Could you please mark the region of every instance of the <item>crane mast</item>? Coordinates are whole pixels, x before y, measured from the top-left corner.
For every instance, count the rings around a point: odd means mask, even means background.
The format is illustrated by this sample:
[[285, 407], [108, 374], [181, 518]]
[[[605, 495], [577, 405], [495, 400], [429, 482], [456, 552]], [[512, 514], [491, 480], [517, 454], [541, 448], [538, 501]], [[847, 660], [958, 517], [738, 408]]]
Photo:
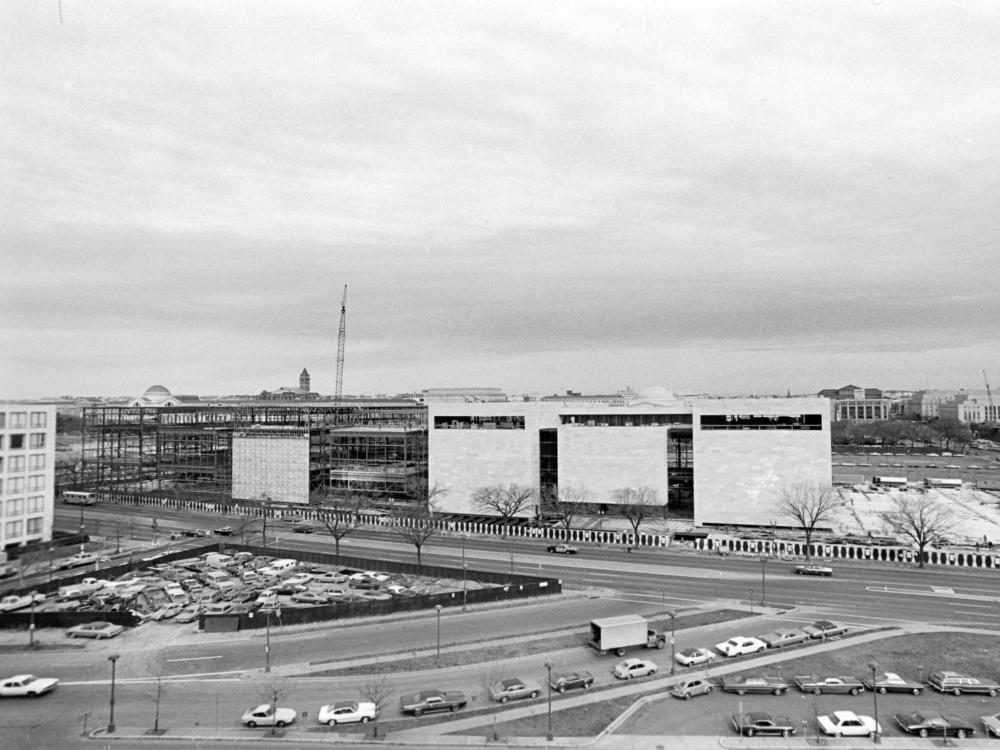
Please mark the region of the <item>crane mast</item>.
[[987, 399], [990, 413], [989, 418], [984, 421], [989, 422], [1000, 422], [1000, 415], [997, 414], [992, 393], [985, 368], [983, 371], [984, 379], [986, 385]]
[[336, 368], [336, 386], [335, 397], [337, 402], [341, 402], [342, 396], [343, 370], [346, 334], [346, 303], [347, 285], [345, 285], [343, 293], [338, 338], [338, 342]]

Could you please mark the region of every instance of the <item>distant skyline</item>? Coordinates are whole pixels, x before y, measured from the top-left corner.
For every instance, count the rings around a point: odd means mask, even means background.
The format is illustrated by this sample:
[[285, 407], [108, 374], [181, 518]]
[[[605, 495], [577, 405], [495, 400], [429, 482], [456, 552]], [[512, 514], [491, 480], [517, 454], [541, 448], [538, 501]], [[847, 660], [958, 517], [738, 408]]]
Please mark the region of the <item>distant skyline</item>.
[[340, 294], [349, 286], [344, 392], [393, 394], [435, 387], [496, 386], [510, 393], [603, 393], [661, 385], [678, 393], [799, 394], [850, 384], [888, 389], [984, 389], [983, 369], [1000, 389], [1000, 75], [1000, 17], [993, 2], [588, 2], [74, 2], [51, 4], [13, 0], [0, 5], [0, 156], [0, 399], [139, 394], [155, 383], [179, 394], [251, 394], [296, 384], [305, 366], [318, 393], [334, 393]]

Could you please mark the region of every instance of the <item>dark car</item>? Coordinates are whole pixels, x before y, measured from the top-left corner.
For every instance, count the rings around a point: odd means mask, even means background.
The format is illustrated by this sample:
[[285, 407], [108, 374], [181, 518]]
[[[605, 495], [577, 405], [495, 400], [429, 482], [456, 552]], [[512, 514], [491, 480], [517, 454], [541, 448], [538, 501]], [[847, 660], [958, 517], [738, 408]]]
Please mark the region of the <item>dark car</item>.
[[234, 531], [232, 527], [228, 526], [214, 528], [213, 533], [216, 535], [226, 536], [230, 536], [234, 535]]
[[865, 676], [861, 678], [863, 685], [870, 690], [876, 690], [881, 694], [890, 693], [910, 693], [915, 696], [922, 694], [925, 684], [904, 678], [897, 673], [886, 672], [872, 677]]
[[580, 688], [589, 689], [595, 680], [590, 672], [581, 670], [582, 671], [567, 672], [557, 673], [553, 675], [550, 685], [552, 689], [562, 693], [569, 689]]
[[833, 622], [828, 620], [819, 620], [802, 628], [812, 638], [823, 639], [847, 633], [848, 627], [842, 624]]
[[753, 711], [738, 715], [732, 715], [731, 720], [734, 729], [744, 736], [751, 737], [758, 735], [764, 735], [788, 737], [796, 733], [795, 723], [787, 717], [776, 717], [764, 712]]
[[844, 694], [857, 695], [865, 689], [864, 685], [859, 679], [846, 676], [831, 676], [799, 675], [793, 677], [793, 682], [804, 692], [817, 695], [824, 694]]
[[566, 554], [578, 554], [578, 548], [569, 544], [562, 543], [555, 545], [551, 545], [546, 548], [549, 553]]
[[316, 529], [314, 526], [307, 524], [301, 523], [297, 523], [292, 527], [293, 533], [310, 534], [315, 533]]
[[734, 692], [741, 696], [748, 693], [761, 694], [771, 694], [779, 696], [785, 693], [789, 686], [787, 682], [779, 677], [763, 675], [756, 675], [752, 676], [742, 676], [722, 677], [721, 685], [723, 692]]
[[975, 733], [974, 726], [960, 717], [952, 715], [943, 715], [938, 713], [926, 711], [919, 711], [907, 714], [895, 714], [894, 719], [898, 726], [906, 732], [923, 737], [953, 737], [962, 739]]

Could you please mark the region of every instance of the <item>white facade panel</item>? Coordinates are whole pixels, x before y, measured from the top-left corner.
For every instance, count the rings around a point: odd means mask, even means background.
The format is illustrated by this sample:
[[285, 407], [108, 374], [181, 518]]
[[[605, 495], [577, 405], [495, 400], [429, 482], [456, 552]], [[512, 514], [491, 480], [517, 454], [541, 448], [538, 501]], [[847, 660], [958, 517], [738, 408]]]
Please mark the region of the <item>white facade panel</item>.
[[558, 431], [558, 461], [560, 484], [585, 488], [590, 503], [617, 504], [617, 493], [624, 488], [638, 489], [646, 486], [656, 491], [657, 504], [667, 504], [667, 429], [663, 427], [623, 427], [565, 426]]
[[56, 405], [27, 402], [0, 402], [0, 561], [4, 558], [3, 548], [9, 545], [22, 545], [29, 542], [51, 540], [55, 497]]
[[233, 486], [232, 495], [234, 499], [260, 500], [266, 498], [276, 503], [295, 504], [309, 504], [309, 434], [303, 430], [284, 435], [266, 434], [238, 434], [233, 436]]

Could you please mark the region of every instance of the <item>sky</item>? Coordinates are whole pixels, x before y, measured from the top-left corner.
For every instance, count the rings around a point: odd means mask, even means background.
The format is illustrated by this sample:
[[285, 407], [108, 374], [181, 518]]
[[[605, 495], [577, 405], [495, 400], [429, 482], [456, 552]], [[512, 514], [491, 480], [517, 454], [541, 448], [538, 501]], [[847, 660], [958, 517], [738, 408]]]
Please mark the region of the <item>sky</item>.
[[392, 394], [436, 387], [495, 386], [512, 393], [608, 392], [659, 385], [680, 393], [799, 394], [850, 384], [888, 389], [983, 388], [984, 369], [1000, 390], [1000, 16], [994, 2], [895, 0], [707, 2], [388, 2], [7, 0], [0, 13], [0, 398], [139, 394], [154, 383], [180, 394], [225, 395], [298, 385], [298, 372], [308, 367], [315, 392], [334, 393], [340, 304], [347, 286], [344, 394]]

